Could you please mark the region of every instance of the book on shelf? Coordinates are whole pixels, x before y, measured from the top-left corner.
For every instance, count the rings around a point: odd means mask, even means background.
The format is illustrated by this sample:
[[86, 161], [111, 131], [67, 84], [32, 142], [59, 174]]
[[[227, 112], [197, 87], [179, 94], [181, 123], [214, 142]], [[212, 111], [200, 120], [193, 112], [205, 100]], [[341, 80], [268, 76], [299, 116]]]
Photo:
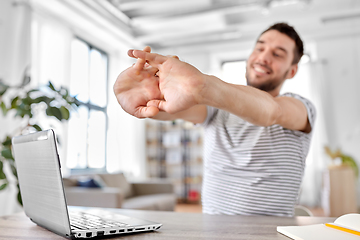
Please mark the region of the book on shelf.
[[277, 229], [278, 232], [292, 239], [297, 240], [344, 240], [360, 240], [360, 214], [355, 213], [351, 213], [342, 216], [338, 218], [332, 223], [319, 224], [303, 226], [278, 226]]

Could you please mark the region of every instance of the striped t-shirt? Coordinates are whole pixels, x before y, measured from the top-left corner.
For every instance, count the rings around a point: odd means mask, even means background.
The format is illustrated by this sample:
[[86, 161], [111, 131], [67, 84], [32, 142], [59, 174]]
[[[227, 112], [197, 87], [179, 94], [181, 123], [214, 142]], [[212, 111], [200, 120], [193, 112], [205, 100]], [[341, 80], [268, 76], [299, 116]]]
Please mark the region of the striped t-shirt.
[[288, 93], [282, 95], [296, 98], [303, 102], [307, 109], [308, 118], [312, 128], [311, 134], [287, 129], [279, 125], [264, 127], [254, 125], [228, 112], [211, 107], [207, 107], [207, 117], [203, 125], [205, 129], [204, 160], [204, 171], [202, 193], [203, 212], [210, 214], [224, 214], [293, 216], [294, 206], [297, 202], [299, 190], [303, 175], [306, 156], [308, 152], [316, 114], [314, 105], [308, 100], [296, 94]]

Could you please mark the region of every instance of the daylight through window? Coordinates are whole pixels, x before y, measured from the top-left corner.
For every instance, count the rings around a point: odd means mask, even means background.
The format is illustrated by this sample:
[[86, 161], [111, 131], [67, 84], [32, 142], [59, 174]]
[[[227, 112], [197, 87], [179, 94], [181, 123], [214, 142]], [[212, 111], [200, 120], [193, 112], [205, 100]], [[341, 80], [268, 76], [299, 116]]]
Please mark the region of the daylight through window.
[[83, 104], [72, 115], [68, 125], [67, 167], [73, 170], [80, 169], [105, 169], [106, 163], [106, 153], [105, 155], [106, 143], [107, 117], [106, 111], [107, 105], [107, 80], [108, 58], [107, 54], [102, 51], [79, 39], [74, 39], [71, 45], [71, 68], [70, 91], [70, 95], [76, 95], [78, 99]]

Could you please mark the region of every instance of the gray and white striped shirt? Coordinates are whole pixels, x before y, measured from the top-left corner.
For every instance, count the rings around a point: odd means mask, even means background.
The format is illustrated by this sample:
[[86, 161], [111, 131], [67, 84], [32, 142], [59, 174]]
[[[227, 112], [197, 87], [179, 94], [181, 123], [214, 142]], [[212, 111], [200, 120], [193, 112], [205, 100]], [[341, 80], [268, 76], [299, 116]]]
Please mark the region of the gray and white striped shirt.
[[[212, 214], [226, 214], [292, 216], [295, 203], [296, 204], [304, 170], [305, 161], [309, 148], [312, 132], [308, 134], [303, 132], [286, 129], [279, 125], [264, 127], [254, 125], [228, 112], [211, 107], [207, 107], [208, 115], [203, 125], [205, 129], [204, 162], [204, 174], [202, 192], [203, 213]], [[296, 98], [303, 102], [307, 109], [309, 121], [313, 129], [316, 113], [314, 105], [308, 100], [296, 94], [288, 93], [282, 95]]]

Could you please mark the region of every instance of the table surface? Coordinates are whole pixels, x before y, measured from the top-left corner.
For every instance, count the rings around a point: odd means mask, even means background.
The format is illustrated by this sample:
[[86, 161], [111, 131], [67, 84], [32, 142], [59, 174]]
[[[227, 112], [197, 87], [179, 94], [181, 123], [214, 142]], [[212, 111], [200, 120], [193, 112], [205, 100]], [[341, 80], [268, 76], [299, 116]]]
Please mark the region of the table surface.
[[[260, 240], [264, 239], [269, 240], [277, 239], [288, 240], [290, 239], [275, 231], [277, 226], [318, 224], [321, 223], [333, 222], [336, 218], [316, 217], [295, 217], [291, 218], [285, 217], [259, 216], [240, 216], [210, 215], [195, 213], [162, 212], [158, 211], [127, 210], [118, 209], [106, 209], [122, 214], [164, 224], [158, 231], [154, 232], [137, 233], [133, 234], [119, 235], [115, 237], [107, 237], [110, 239], [144, 239], [148, 240], [157, 239], [175, 239], [189, 240], [196, 239], [235, 239]], [[39, 240], [44, 239], [67, 239], [34, 224], [23, 212], [16, 214], [0, 217], [0, 239], [35, 239]]]

